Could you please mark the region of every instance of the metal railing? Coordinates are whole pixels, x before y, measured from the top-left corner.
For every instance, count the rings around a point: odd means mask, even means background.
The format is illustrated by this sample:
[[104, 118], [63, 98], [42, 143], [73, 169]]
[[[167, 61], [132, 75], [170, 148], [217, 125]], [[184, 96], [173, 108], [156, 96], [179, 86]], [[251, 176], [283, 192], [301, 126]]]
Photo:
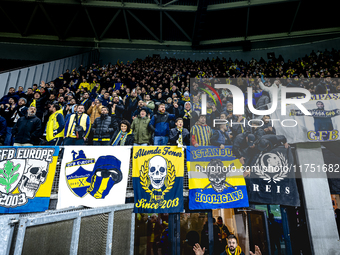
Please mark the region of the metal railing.
[[0, 255], [15, 254], [15, 255], [26, 254], [116, 254], [117, 250], [121, 254], [133, 254], [134, 242], [134, 238], [135, 216], [132, 212], [133, 204], [126, 204], [117, 206], [103, 207], [94, 209], [82, 208], [83, 207], [49, 211], [41, 213], [6, 215], [0, 216]]

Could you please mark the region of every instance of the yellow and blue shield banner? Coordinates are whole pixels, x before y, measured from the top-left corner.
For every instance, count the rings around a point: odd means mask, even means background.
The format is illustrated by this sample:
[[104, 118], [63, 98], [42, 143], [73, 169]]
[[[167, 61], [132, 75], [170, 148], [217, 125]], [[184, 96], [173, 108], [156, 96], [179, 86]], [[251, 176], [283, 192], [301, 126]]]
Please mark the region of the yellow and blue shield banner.
[[243, 176], [242, 165], [239, 160], [232, 155], [232, 146], [227, 146], [223, 149], [211, 146], [204, 146], [200, 147], [188, 146], [186, 152], [189, 181], [189, 210], [214, 209], [248, 207], [249, 205], [246, 184]]
[[59, 151], [59, 147], [51, 147], [38, 146], [34, 147], [0, 147], [0, 213], [15, 213], [38, 212], [47, 210], [49, 206], [51, 191], [54, 178]]
[[131, 146], [107, 146], [104, 150], [100, 150], [98, 146], [65, 146], [61, 167], [59, 183], [58, 202], [57, 207], [58, 209], [81, 205], [91, 207], [97, 207], [121, 204], [125, 204], [126, 190], [128, 177], [129, 165], [131, 150]]
[[135, 146], [133, 149], [133, 168], [132, 175], [133, 179], [134, 197], [135, 204], [134, 209], [134, 213], [174, 213], [183, 212], [183, 186], [184, 164], [184, 151], [180, 148], [176, 146]]

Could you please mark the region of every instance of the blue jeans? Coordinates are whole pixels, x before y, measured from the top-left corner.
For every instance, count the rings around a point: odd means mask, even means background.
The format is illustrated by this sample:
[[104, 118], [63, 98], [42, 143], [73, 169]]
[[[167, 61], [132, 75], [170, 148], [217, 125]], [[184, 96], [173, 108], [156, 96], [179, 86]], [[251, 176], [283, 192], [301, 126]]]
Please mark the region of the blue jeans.
[[154, 145], [167, 145], [169, 137], [167, 136], [155, 136], [154, 139]]
[[12, 146], [13, 144], [13, 139], [14, 141], [12, 134], [12, 127], [7, 127], [5, 140], [4, 143], [5, 146]]

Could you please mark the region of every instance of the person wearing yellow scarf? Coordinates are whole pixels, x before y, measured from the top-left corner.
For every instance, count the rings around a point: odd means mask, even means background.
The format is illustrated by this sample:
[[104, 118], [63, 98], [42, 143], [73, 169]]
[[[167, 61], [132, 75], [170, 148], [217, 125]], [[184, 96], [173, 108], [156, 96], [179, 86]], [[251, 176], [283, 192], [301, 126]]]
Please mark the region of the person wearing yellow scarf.
[[[226, 247], [225, 251], [224, 251], [219, 255], [245, 255], [240, 246], [238, 246], [237, 240], [236, 236], [232, 235], [229, 235], [228, 240], [228, 244]], [[205, 251], [205, 247], [202, 249], [200, 245], [197, 243], [193, 246], [193, 250], [195, 254], [196, 255], [204, 255]], [[251, 251], [250, 250], [250, 255], [262, 255], [260, 248], [256, 245], [255, 246], [255, 253], [254, 253]]]

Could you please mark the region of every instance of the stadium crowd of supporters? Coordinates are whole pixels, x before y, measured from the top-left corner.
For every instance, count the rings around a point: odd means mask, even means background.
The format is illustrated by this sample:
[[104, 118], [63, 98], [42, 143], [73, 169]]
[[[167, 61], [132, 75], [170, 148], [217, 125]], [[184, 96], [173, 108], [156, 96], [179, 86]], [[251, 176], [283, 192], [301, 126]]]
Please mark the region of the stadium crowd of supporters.
[[[242, 153], [246, 147], [253, 148], [255, 141], [262, 150], [273, 144], [287, 144], [285, 138], [278, 135], [270, 122], [270, 116], [263, 116], [264, 125], [256, 127], [223, 124], [213, 127], [212, 119], [222, 119], [243, 122], [247, 115], [233, 115], [233, 95], [227, 89], [217, 89], [223, 105], [208, 101], [206, 115], [201, 115], [201, 96], [204, 92], [198, 88], [201, 82], [212, 86], [216, 84], [230, 84], [231, 80], [245, 93], [248, 87], [253, 87], [253, 104], [256, 109], [265, 109], [271, 100], [270, 86], [282, 86], [306, 88], [314, 94], [340, 93], [340, 85], [337, 80], [340, 72], [340, 50], [322, 51], [312, 52], [307, 56], [293, 60], [284, 60], [282, 56], [266, 61], [262, 58], [258, 61], [254, 59], [248, 62], [223, 58], [208, 59], [200, 61], [193, 61], [189, 59], [181, 59], [149, 57], [124, 64], [119, 62], [102, 66], [94, 64], [86, 68], [83, 66], [67, 71], [54, 80], [33, 85], [24, 92], [24, 87], [12, 88], [0, 99], [0, 143], [6, 146], [15, 145], [19, 146], [32, 145], [152, 145], [191, 145], [195, 146], [214, 145], [222, 148], [227, 145], [234, 145], [233, 152], [239, 159], [244, 160]], [[317, 83], [311, 78], [320, 78]]]

